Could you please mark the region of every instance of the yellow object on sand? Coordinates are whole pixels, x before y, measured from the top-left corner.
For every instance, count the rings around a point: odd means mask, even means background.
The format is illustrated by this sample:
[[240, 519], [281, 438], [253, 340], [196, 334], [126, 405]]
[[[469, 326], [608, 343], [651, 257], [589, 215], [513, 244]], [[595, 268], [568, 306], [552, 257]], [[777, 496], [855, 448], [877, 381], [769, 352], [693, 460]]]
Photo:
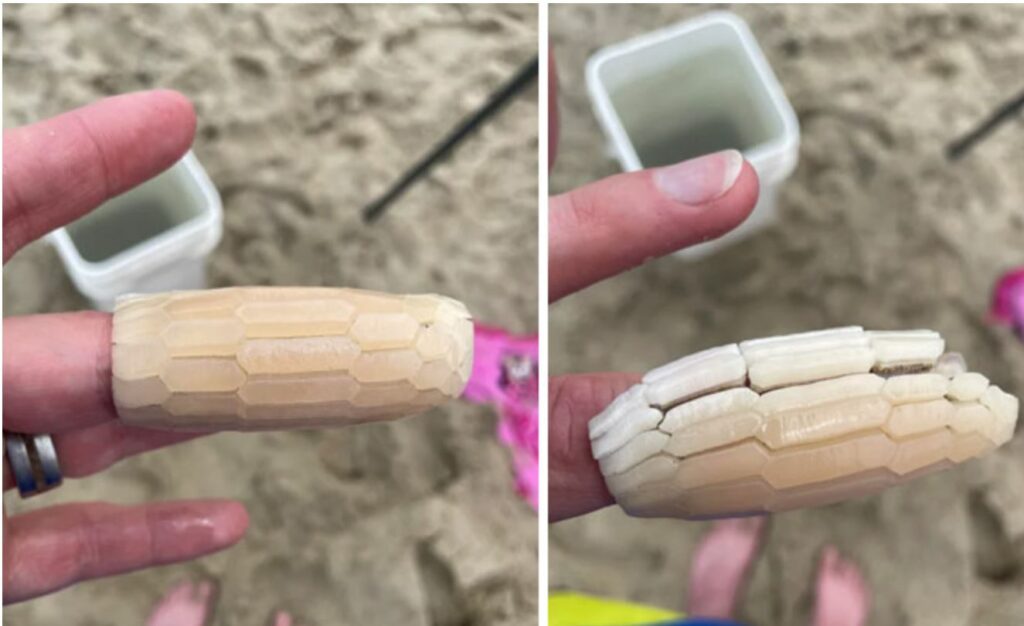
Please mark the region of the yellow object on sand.
[[572, 592], [550, 592], [549, 597], [549, 626], [633, 626], [654, 624], [661, 622], [681, 619], [685, 617], [683, 613], [627, 602], [600, 598]]

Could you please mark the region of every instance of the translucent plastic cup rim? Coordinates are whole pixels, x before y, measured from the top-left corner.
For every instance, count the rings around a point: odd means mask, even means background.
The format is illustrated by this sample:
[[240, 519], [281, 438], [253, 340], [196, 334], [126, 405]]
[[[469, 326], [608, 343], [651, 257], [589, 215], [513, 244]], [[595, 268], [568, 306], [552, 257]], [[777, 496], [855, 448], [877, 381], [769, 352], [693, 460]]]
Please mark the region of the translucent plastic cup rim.
[[796, 166], [799, 141], [799, 124], [795, 113], [774, 73], [746, 23], [735, 14], [727, 11], [712, 11], [701, 16], [603, 48], [589, 58], [586, 69], [586, 80], [590, 97], [599, 121], [611, 142], [617, 158], [624, 171], [637, 171], [644, 167], [601, 79], [601, 67], [611, 60], [629, 56], [651, 47], [711, 26], [728, 26], [736, 34], [744, 53], [752, 63], [760, 81], [782, 122], [783, 131], [773, 139], [744, 150], [744, 156], [766, 180], [762, 180], [762, 184], [776, 184], [788, 177]]
[[73, 281], [86, 295], [104, 297], [107, 285], [133, 280], [178, 259], [198, 258], [208, 254], [220, 239], [222, 228], [222, 206], [220, 197], [212, 182], [191, 151], [172, 167], [181, 164], [197, 186], [202, 196], [203, 206], [199, 214], [111, 257], [98, 262], [84, 260], [64, 226], [47, 235], [47, 240], [55, 247]]

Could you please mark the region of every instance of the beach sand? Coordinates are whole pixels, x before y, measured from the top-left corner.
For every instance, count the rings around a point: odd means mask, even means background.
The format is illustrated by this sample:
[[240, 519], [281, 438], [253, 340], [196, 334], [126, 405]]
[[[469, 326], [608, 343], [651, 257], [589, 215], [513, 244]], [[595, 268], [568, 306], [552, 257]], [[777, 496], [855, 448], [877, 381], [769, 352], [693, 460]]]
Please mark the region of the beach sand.
[[[209, 263], [210, 286], [255, 284], [351, 286], [400, 292], [439, 292], [464, 300], [479, 321], [521, 332], [536, 332], [537, 90], [531, 87], [391, 207], [379, 223], [364, 225], [357, 212], [537, 52], [535, 6], [102, 6], [4, 6], [4, 128], [28, 123], [108, 95], [153, 87], [178, 88], [195, 102], [199, 123], [194, 149], [224, 198], [225, 232]], [[273, 608], [289, 609], [300, 625], [375, 624], [532, 624], [536, 622], [536, 514], [514, 492], [510, 456], [495, 438], [497, 418], [491, 409], [455, 403], [396, 423], [336, 430], [256, 434], [223, 434], [131, 459], [97, 476], [75, 481], [26, 504], [8, 494], [8, 514], [57, 502], [99, 499], [123, 503], [191, 497], [234, 497], [243, 500], [251, 513], [251, 528], [241, 545], [199, 561], [89, 583], [5, 610], [4, 624], [141, 624], [150, 607], [173, 581], [209, 577], [221, 583], [217, 625], [261, 625]], [[23, 250], [4, 269], [4, 316], [85, 308], [51, 248], [38, 242]]]
[[[944, 159], [944, 146], [1020, 91], [1024, 57], [1024, 8], [1017, 6], [735, 6], [734, 10], [749, 22], [801, 120], [800, 163], [778, 198], [779, 222], [745, 241], [693, 264], [672, 258], [660, 259], [554, 305], [550, 320], [551, 373], [596, 370], [642, 371], [698, 349], [748, 338], [850, 324], [882, 329], [933, 327], [978, 370], [1018, 397], [1024, 395], [1024, 348], [1006, 331], [985, 321], [990, 289], [1001, 272], [1024, 261], [1024, 120], [1016, 117], [956, 164]], [[806, 625], [813, 600], [813, 576], [821, 547], [831, 542], [863, 568], [875, 596], [870, 624], [1011, 626], [1024, 622], [1024, 433], [990, 456], [876, 496], [825, 508], [774, 515], [740, 615], [754, 624]], [[682, 609], [690, 555], [708, 524], [665, 520], [636, 520], [611, 509], [552, 527], [550, 585]], [[583, 77], [586, 58], [598, 48], [709, 10], [698, 6], [604, 6], [551, 6], [550, 23], [561, 82], [562, 141], [552, 179], [553, 192], [563, 191], [618, 171], [590, 108]]]

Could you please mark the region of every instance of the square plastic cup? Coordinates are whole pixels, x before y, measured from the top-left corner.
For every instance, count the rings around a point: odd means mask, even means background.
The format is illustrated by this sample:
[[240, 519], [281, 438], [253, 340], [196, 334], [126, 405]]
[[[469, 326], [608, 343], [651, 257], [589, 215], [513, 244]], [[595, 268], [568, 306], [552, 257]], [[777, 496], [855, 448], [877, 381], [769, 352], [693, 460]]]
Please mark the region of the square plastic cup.
[[598, 50], [588, 61], [586, 79], [592, 106], [609, 142], [609, 150], [626, 172], [671, 164], [708, 153], [731, 148], [739, 149], [759, 174], [761, 194], [754, 212], [740, 227], [718, 239], [679, 252], [681, 257], [695, 259], [740, 240], [775, 221], [775, 198], [778, 187], [793, 171], [798, 160], [799, 132], [798, 119], [747, 24], [730, 12], [714, 12]]
[[55, 247], [74, 285], [98, 310], [112, 310], [116, 297], [128, 293], [144, 293], [205, 287], [206, 259], [221, 238], [223, 225], [221, 197], [194, 154], [190, 152], [172, 167], [150, 180], [108, 201], [89, 214], [49, 234], [48, 239]]

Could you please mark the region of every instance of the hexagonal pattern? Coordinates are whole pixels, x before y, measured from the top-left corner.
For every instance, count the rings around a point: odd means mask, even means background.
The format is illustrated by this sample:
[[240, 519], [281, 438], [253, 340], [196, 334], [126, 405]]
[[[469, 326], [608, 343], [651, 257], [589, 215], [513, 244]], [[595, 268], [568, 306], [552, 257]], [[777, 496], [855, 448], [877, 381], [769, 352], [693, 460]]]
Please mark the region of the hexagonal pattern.
[[135, 296], [119, 301], [114, 314], [113, 339], [114, 402], [120, 416], [126, 422], [173, 429], [259, 429], [342, 424], [400, 417], [425, 410], [461, 394], [472, 368], [473, 327], [468, 312], [460, 303], [444, 296], [424, 295], [404, 296], [349, 289], [253, 287]]
[[247, 338], [281, 338], [344, 334], [348, 331], [356, 310], [350, 303], [343, 300], [329, 299], [327, 300], [301, 300], [287, 301], [277, 300], [246, 302], [238, 308], [237, 315], [244, 323], [244, 330]]
[[245, 337], [243, 327], [230, 319], [222, 318], [218, 319], [190, 319], [177, 321], [166, 326], [160, 335], [170, 357], [227, 357], [234, 356]]
[[[592, 448], [612, 493], [627, 512], [639, 516], [716, 517], [756, 512], [781, 511], [863, 496], [979, 456], [1009, 440], [1019, 411], [1019, 402], [975, 373], [942, 374], [926, 369], [917, 373], [852, 374], [779, 388], [759, 394], [746, 383], [724, 389], [716, 388], [663, 410], [652, 404], [644, 383], [619, 397], [591, 422]], [[698, 356], [680, 361], [691, 375]], [[435, 373], [427, 370], [419, 375], [433, 383]], [[649, 442], [653, 433], [660, 435], [653, 445], [631, 445]], [[657, 370], [644, 380], [661, 381]], [[651, 420], [651, 410], [661, 413], [660, 421]], [[765, 342], [758, 350], [778, 349]], [[954, 375], [961, 381], [959, 387], [950, 381]]]
[[352, 326], [350, 332], [351, 337], [357, 342], [363, 351], [372, 351], [402, 348], [409, 345], [415, 338], [421, 327], [421, 323], [416, 320], [411, 314], [404, 313], [385, 313], [361, 316]]

